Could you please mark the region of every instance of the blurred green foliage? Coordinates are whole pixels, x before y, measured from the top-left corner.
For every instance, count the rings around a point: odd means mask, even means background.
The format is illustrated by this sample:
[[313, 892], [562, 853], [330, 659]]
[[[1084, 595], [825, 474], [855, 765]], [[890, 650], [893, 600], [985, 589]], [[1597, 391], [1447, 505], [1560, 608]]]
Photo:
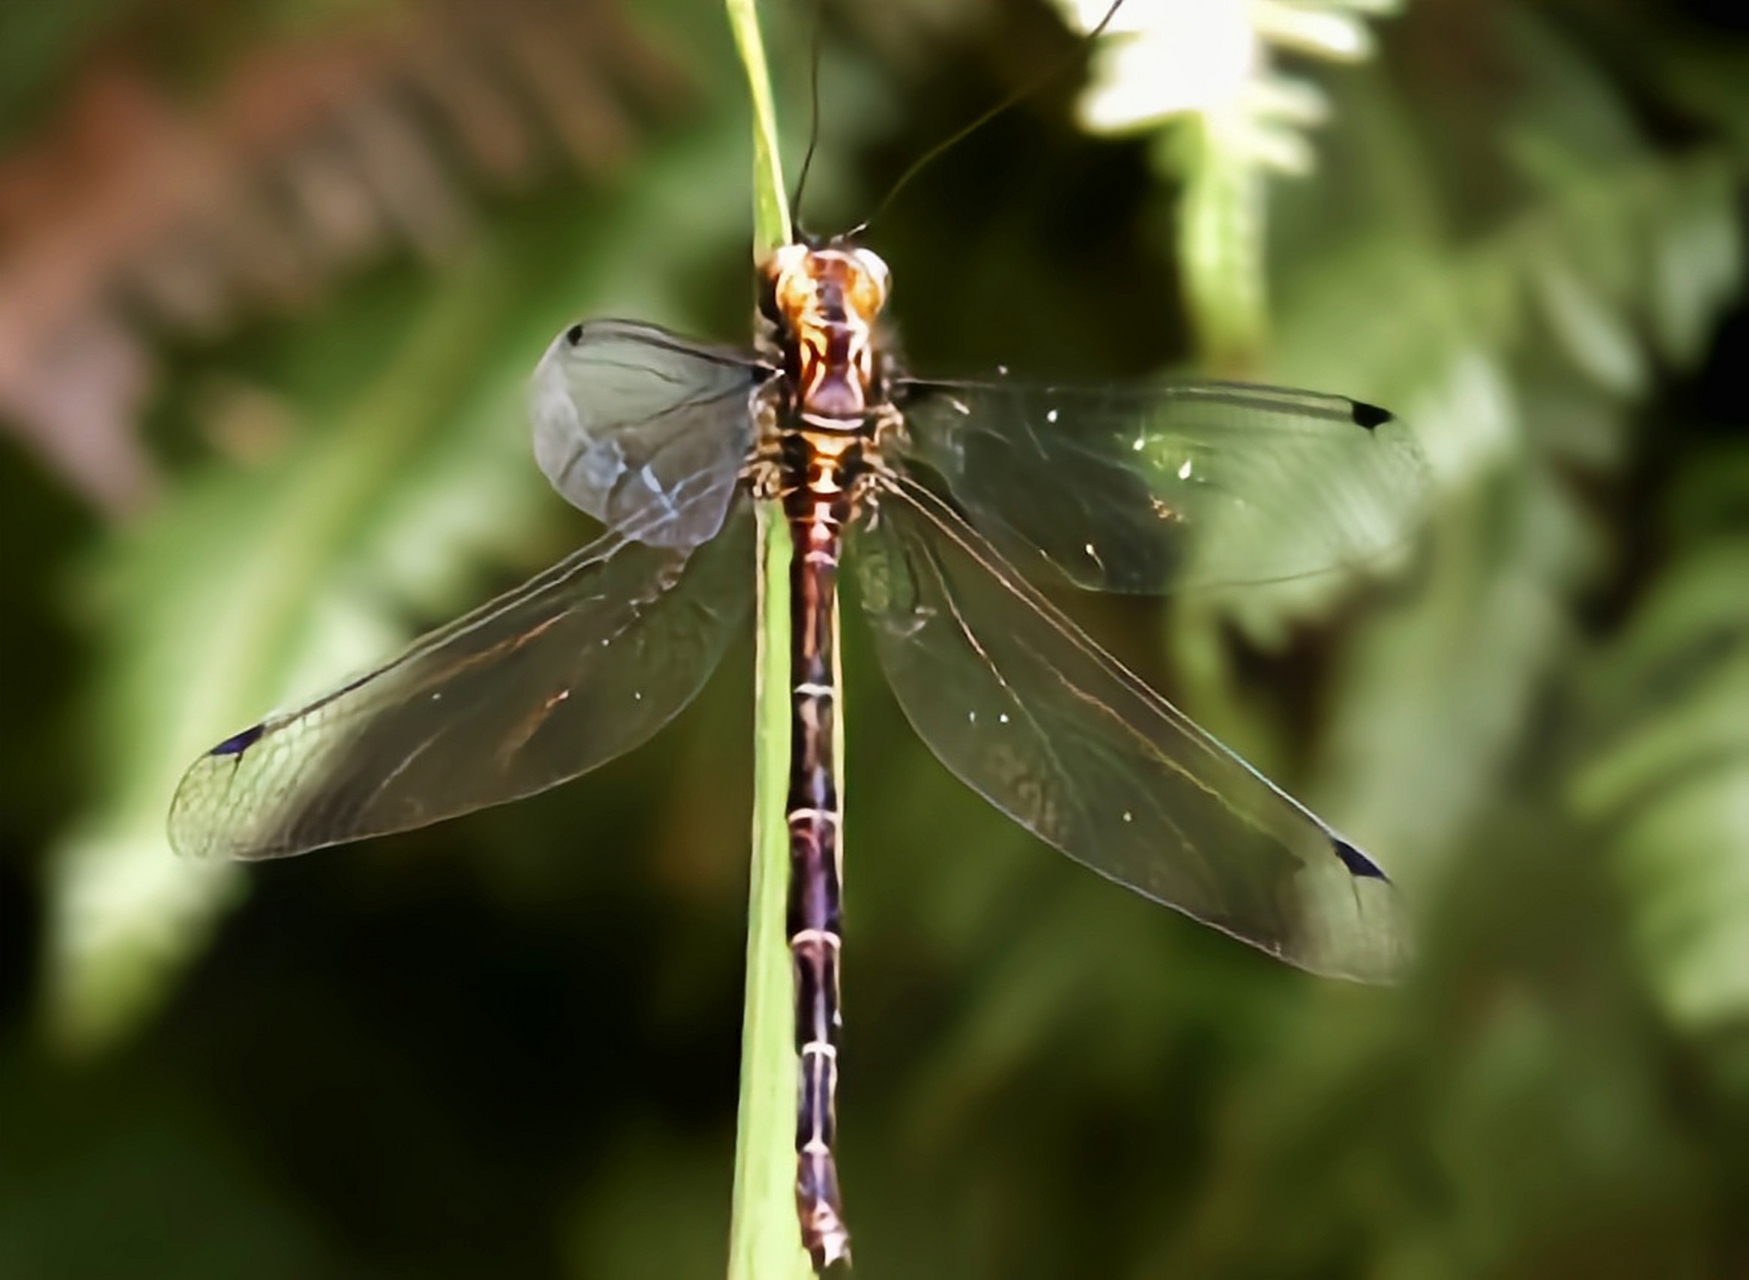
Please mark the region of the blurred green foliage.
[[[851, 813], [841, 1157], [860, 1270], [873, 1276], [1734, 1276], [1749, 1260], [1749, 468], [1741, 198], [1749, 159], [1749, 33], [1735, 7], [1701, 1], [1419, 0], [1375, 27], [1378, 56], [1352, 68], [1304, 67], [1330, 101], [1309, 177], [1255, 181], [1264, 203], [1200, 229], [1268, 283], [1268, 345], [1250, 373], [1388, 403], [1417, 427], [1435, 482], [1414, 554], [1362, 581], [1326, 578], [1172, 601], [1164, 615], [1091, 601], [1089, 617], [1189, 710], [1374, 852], [1404, 883], [1423, 926], [1421, 962], [1398, 991], [1313, 981], [1115, 889], [1035, 845], [951, 781], [908, 734], [853, 624], [846, 627]], [[668, 0], [625, 15], [679, 71], [611, 170], [479, 191], [466, 245], [433, 260], [400, 250], [358, 266], [291, 312], [259, 310], [210, 335], [151, 334], [161, 374], [142, 433], [166, 475], [144, 516], [108, 521], [19, 445], [0, 445], [7, 606], [0, 641], [0, 1276], [719, 1275], [727, 1243], [745, 914], [751, 645], [655, 745], [557, 792], [425, 832], [248, 871], [173, 861], [161, 835], [169, 789], [195, 751], [546, 563], [585, 536], [527, 458], [520, 386], [551, 334], [576, 316], [617, 313], [740, 341], [749, 311], [747, 109], [720, 5]], [[894, 308], [915, 368], [1103, 378], [1187, 363], [1219, 328], [1180, 219], [1221, 216], [1183, 120], [1128, 142], [1080, 136], [1068, 79], [996, 120], [919, 180], [870, 233], [897, 280]], [[912, 159], [1068, 47], [1053, 13], [1014, 3], [827, 7], [812, 228], [853, 224]], [[0, 21], [0, 138], [24, 146], [95, 63], [141, 48], [170, 73], [201, 4], [41, 5]], [[187, 55], [201, 70], [418, 5], [240, 5]], [[792, 170], [807, 120], [807, 12], [766, 12]], [[249, 450], [226, 445], [238, 413], [262, 427]]]

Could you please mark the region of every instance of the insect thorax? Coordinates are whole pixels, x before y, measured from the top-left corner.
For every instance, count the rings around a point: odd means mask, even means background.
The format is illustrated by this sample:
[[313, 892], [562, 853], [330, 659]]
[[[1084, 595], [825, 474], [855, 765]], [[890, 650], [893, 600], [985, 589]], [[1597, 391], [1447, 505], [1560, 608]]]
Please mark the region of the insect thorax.
[[762, 425], [763, 455], [772, 466], [765, 488], [793, 499], [791, 505], [827, 501], [847, 517], [854, 489], [867, 471], [868, 446], [880, 438], [882, 425], [892, 420], [886, 370], [876, 325], [888, 292], [888, 269], [878, 256], [865, 249], [791, 244], [778, 249], [761, 267], [761, 347], [786, 376], [775, 381]]

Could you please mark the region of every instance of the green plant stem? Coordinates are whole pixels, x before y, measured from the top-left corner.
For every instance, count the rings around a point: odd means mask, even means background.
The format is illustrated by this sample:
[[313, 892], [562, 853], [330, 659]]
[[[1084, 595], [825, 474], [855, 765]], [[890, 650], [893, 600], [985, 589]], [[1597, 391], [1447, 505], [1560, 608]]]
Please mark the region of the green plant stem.
[[1239, 377], [1253, 371], [1267, 341], [1267, 315], [1263, 178], [1255, 162], [1233, 145], [1222, 130], [1201, 116], [1191, 116], [1165, 135], [1166, 163], [1183, 181], [1178, 218], [1178, 253], [1187, 310], [1191, 319], [1202, 366], [1223, 376]]
[[[790, 535], [779, 505], [763, 501], [758, 507], [754, 800], [742, 1056], [728, 1280], [781, 1280], [812, 1275], [811, 1264], [801, 1245], [796, 1215], [794, 1132], [797, 1096], [792, 978], [786, 923], [789, 842], [786, 809], [790, 741], [789, 588]], [[753, 0], [726, 0], [727, 15], [748, 77], [753, 111], [753, 239], [756, 262], [791, 239], [771, 93]]]
[[786, 812], [790, 726], [788, 628], [790, 536], [777, 504], [760, 504], [759, 531], [753, 833], [741, 1072], [729, 1269], [730, 1280], [762, 1280], [811, 1275], [811, 1264], [801, 1246], [795, 1208], [795, 1123], [797, 1083], [793, 1035], [793, 983], [786, 925], [789, 842]]
[[759, 28], [755, 0], [726, 0], [728, 18], [741, 60], [747, 72], [753, 119], [753, 245], [755, 261], [761, 261], [780, 245], [788, 244], [792, 237], [789, 212], [784, 185], [769, 75]]

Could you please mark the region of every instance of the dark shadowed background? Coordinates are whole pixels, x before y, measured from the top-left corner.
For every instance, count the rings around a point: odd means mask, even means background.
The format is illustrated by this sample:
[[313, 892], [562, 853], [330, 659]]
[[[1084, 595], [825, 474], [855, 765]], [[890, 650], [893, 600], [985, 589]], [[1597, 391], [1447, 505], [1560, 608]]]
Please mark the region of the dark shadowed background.
[[[1089, 601], [1081, 616], [1175, 700], [1377, 854], [1415, 904], [1422, 955], [1400, 989], [1312, 980], [1107, 884], [1037, 844], [952, 780], [909, 732], [848, 616], [848, 866], [841, 1158], [861, 1274], [876, 1277], [1732, 1276], [1749, 1270], [1749, 470], [1742, 201], [1749, 162], [1749, 19], [1724, 0], [1307, 0], [1133, 4], [1162, 59], [1095, 65], [1107, 102], [1155, 104], [1120, 136], [1088, 133], [1082, 70], [1070, 70], [927, 169], [869, 232], [896, 277], [893, 309], [914, 369], [1096, 379], [1202, 366], [1384, 402], [1416, 425], [1434, 483], [1407, 555], [1369, 572], [1167, 602]], [[740, 341], [751, 317], [746, 93], [720, 8], [703, 0], [50, 0], [0, 7], [0, 1113], [0, 1277], [714, 1276], [724, 1265], [734, 1133], [750, 793], [751, 640], [738, 643], [699, 702], [646, 749], [547, 795], [414, 834], [247, 869], [175, 860], [162, 835], [169, 791], [195, 753], [554, 560], [592, 532], [550, 492], [529, 458], [521, 386], [552, 334], [578, 316], [619, 314]], [[820, 149], [804, 220], [828, 232], [864, 218], [912, 159], [1074, 47], [1059, 12], [1028, 0], [825, 4]], [[806, 134], [811, 4], [765, 10], [792, 174]], [[1222, 83], [1220, 49], [1250, 50], [1250, 74]]]

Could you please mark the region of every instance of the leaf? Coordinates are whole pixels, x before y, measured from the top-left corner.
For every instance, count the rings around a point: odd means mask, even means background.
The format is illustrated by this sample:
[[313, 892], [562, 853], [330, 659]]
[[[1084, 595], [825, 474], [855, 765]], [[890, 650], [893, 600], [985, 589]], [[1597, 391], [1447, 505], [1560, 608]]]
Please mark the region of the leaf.
[[[1578, 454], [1599, 471], [1622, 464], [1631, 403], [1648, 389], [1653, 354], [1641, 325], [1662, 288], [1652, 268], [1657, 243], [1689, 243], [1683, 259], [1691, 271], [1662, 323], [1675, 334], [1705, 332], [1740, 282], [1740, 255], [1699, 253], [1720, 219], [1734, 226], [1721, 156], [1703, 152], [1672, 159], [1621, 153], [1621, 136], [1590, 145], [1605, 166], [1572, 170], [1512, 216], [1466, 244], [1430, 239], [1418, 205], [1362, 190], [1322, 211], [1337, 227], [1283, 290], [1271, 379], [1355, 395], [1390, 407], [1414, 427], [1435, 476], [1417, 566], [1390, 606], [1364, 615], [1337, 662], [1331, 718], [1319, 764], [1329, 815], [1395, 870], [1459, 844], [1466, 824], [1484, 810], [1525, 727], [1526, 709], [1570, 640], [1574, 599], [1607, 562], [1563, 472]], [[1219, 629], [1230, 621], [1266, 650], [1283, 648], [1306, 621], [1330, 618], [1353, 595], [1353, 576], [1328, 575], [1251, 590], [1180, 614], [1176, 650], [1217, 687], [1232, 679]], [[1219, 704], [1205, 694], [1195, 710], [1267, 770], [1281, 752], [1257, 707], [1244, 715], [1236, 694]], [[1425, 184], [1424, 158], [1393, 130], [1360, 131], [1364, 168]], [[1345, 110], [1367, 119], [1391, 118], [1402, 111], [1374, 83], [1356, 75]], [[1549, 315], [1548, 281], [1554, 280], [1557, 347], [1587, 376], [1576, 394], [1535, 318]], [[1332, 481], [1314, 474], [1303, 481], [1314, 493]]]
[[1622, 398], [1644, 394], [1650, 377], [1640, 348], [1622, 316], [1559, 257], [1550, 257], [1532, 265], [1531, 281], [1548, 323], [1575, 366], [1609, 392]]
[[[85, 820], [62, 840], [51, 857], [46, 1013], [61, 1043], [91, 1051], [120, 1036], [153, 1008], [183, 965], [203, 948], [221, 911], [238, 900], [243, 882], [235, 867], [181, 862], [169, 854], [163, 825], [174, 783], [196, 755], [277, 703], [318, 691], [406, 640], [414, 614], [429, 622], [476, 592], [481, 562], [523, 556], [561, 509], [529, 457], [523, 406], [527, 373], [550, 337], [584, 307], [613, 305], [660, 318], [678, 314], [669, 290], [688, 283], [672, 252], [678, 235], [697, 253], [745, 232], [732, 204], [708, 198], [730, 184], [732, 153], [718, 133], [703, 133], [646, 162], [618, 202], [585, 219], [543, 220], [538, 208], [504, 226], [500, 242], [405, 300], [404, 337], [372, 311], [352, 341], [382, 351], [360, 362], [375, 378], [325, 426], [308, 428], [287, 455], [259, 473], [219, 468], [183, 485], [142, 528], [106, 556], [102, 612], [111, 628], [87, 731], [97, 795]], [[308, 359], [325, 371], [334, 352], [318, 343]], [[330, 316], [321, 332], [338, 339], [340, 323]]]
[[112, 1038], [148, 1006], [173, 969], [204, 942], [217, 908], [238, 898], [241, 872], [230, 865], [180, 863], [169, 856], [163, 826], [168, 800], [183, 768], [213, 741], [258, 716], [264, 705], [312, 690], [299, 687], [311, 665], [326, 666], [345, 653], [353, 665], [383, 644], [387, 619], [341, 587], [311, 619], [310, 600], [325, 580], [380, 585], [386, 567], [354, 554], [376, 532], [377, 494], [393, 484], [466, 397], [508, 301], [502, 272], [485, 258], [455, 279], [353, 411], [327, 431], [310, 434], [289, 464], [268, 474], [214, 473], [164, 510], [109, 567], [114, 607], [123, 624], [94, 742], [117, 778], [104, 806], [55, 853], [49, 966], [51, 1020], [61, 1040], [88, 1049]]
[[1574, 811], [1604, 839], [1629, 906], [1635, 939], [1661, 998], [1677, 1020], [1698, 1031], [1736, 1022], [1749, 1007], [1749, 602], [1741, 588], [1749, 573], [1749, 539], [1740, 532], [1694, 545], [1662, 574], [1589, 681], [1596, 724], [1591, 736], [1601, 742], [1573, 775], [1567, 792]]

